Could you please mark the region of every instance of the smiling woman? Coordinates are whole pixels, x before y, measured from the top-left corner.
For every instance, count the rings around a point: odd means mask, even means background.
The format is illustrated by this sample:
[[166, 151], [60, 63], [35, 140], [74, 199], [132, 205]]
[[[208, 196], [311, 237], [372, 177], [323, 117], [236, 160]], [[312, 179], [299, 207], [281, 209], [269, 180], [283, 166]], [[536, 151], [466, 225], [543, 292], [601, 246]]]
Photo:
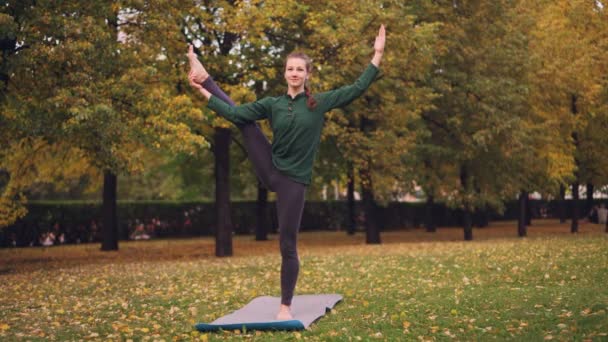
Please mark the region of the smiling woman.
[[[311, 181], [313, 163], [319, 145], [325, 113], [335, 108], [345, 106], [363, 94], [375, 79], [384, 49], [385, 41], [385, 29], [382, 24], [375, 41], [373, 58], [361, 76], [352, 84], [334, 90], [312, 95], [307, 83], [312, 71], [311, 59], [303, 53], [293, 53], [287, 56], [284, 74], [287, 85], [287, 94], [275, 97], [267, 97], [251, 103], [235, 106], [233, 101], [216, 85], [198, 60], [191, 46], [189, 53], [191, 69], [189, 76], [190, 84], [209, 100], [208, 107], [223, 117], [237, 125], [242, 132], [249, 157], [260, 180], [269, 189], [277, 193], [277, 207], [282, 261], [281, 270], [281, 303], [277, 319], [284, 320], [292, 319], [290, 308], [299, 271], [299, 260], [297, 252], [297, 236], [303, 211], [306, 189]], [[271, 145], [254, 122], [262, 119], [269, 119], [273, 133], [273, 140]]]
[[309, 78], [312, 72], [312, 61], [306, 54], [298, 52], [293, 52], [286, 57], [285, 77], [289, 87], [288, 90], [288, 94], [292, 97], [294, 97], [301, 92], [302, 87], [307, 98], [307, 107], [312, 110], [316, 107], [317, 103], [311, 92], [308, 84]]

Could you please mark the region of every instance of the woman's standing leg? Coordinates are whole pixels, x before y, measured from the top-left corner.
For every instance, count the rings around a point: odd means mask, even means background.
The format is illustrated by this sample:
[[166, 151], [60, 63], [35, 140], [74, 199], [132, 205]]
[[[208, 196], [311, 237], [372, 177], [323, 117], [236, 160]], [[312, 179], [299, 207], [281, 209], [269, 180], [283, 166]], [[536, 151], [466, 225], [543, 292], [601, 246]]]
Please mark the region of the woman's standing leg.
[[[299, 260], [297, 252], [297, 237], [300, 226], [305, 199], [306, 185], [295, 182], [279, 172], [272, 163], [271, 156], [271, 146], [255, 122], [244, 125], [237, 125], [243, 134], [249, 158], [252, 162], [256, 173], [263, 183], [272, 191], [277, 192], [277, 206], [280, 235], [280, 247], [282, 259], [281, 270], [281, 308], [276, 318], [283, 319], [292, 319], [289, 309], [293, 296], [299, 272]], [[217, 85], [209, 76], [202, 85], [211, 93], [232, 106], [234, 103]]]
[[281, 269], [281, 309], [277, 318], [280, 319], [292, 319], [289, 310], [293, 296], [299, 272], [299, 259], [297, 251], [297, 238], [304, 206], [306, 187], [305, 185], [294, 181], [279, 173], [276, 186], [277, 198], [277, 207], [280, 235], [280, 249], [282, 258]]

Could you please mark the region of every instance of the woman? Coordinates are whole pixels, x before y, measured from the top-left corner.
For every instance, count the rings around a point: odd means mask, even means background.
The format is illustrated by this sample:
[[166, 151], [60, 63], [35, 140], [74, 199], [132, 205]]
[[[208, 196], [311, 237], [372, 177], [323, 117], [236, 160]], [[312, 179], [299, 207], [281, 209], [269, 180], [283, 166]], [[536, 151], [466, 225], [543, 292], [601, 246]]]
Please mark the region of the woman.
[[[287, 85], [287, 94], [276, 97], [267, 97], [252, 103], [236, 106], [216, 85], [197, 59], [190, 46], [189, 55], [191, 70], [189, 74], [190, 84], [209, 100], [207, 107], [237, 125], [242, 132], [247, 150], [257, 175], [267, 188], [277, 193], [277, 208], [280, 237], [280, 248], [282, 257], [281, 274], [281, 304], [277, 316], [278, 320], [293, 320], [290, 310], [291, 303], [299, 271], [299, 263], [296, 244], [304, 203], [306, 187], [310, 184], [314, 159], [320, 140], [324, 119], [324, 114], [332, 109], [346, 105], [364, 93], [376, 77], [384, 49], [385, 41], [385, 29], [382, 24], [374, 44], [374, 55], [369, 66], [354, 84], [323, 93], [312, 95], [307, 84], [312, 71], [311, 60], [303, 53], [293, 53], [287, 56], [284, 75]], [[261, 119], [269, 119], [273, 132], [273, 141], [271, 146], [254, 121]]]

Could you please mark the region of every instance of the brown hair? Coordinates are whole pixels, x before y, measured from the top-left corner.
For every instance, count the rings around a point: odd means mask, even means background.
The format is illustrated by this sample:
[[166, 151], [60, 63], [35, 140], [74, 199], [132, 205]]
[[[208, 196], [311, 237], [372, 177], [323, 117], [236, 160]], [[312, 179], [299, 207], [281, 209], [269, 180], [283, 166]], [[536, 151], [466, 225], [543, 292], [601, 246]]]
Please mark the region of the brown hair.
[[[306, 69], [307, 73], [311, 73], [313, 68], [312, 61], [310, 57], [304, 53], [300, 52], [292, 52], [287, 56], [286, 61], [291, 58], [298, 58], [304, 60], [306, 65]], [[313, 109], [316, 107], [317, 103], [313, 96], [308, 83], [308, 79], [307, 79], [304, 86], [305, 92], [306, 97], [307, 95], [307, 106], [309, 109]]]

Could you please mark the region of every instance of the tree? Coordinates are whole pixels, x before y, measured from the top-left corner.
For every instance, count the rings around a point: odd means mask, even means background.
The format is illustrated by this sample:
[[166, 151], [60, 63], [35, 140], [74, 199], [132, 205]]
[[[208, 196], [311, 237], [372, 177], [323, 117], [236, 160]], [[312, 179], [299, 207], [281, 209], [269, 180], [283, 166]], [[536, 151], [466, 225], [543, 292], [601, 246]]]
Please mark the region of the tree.
[[[2, 9], [6, 15], [12, 17], [18, 32], [14, 49], [3, 62], [3, 70], [8, 70], [7, 93], [10, 94], [2, 104], [3, 119], [9, 121], [14, 129], [12, 138], [25, 144], [38, 141], [60, 151], [73, 151], [83, 157], [83, 166], [92, 166], [104, 174], [104, 212], [108, 214], [104, 219], [104, 230], [107, 235], [102, 246], [103, 250], [117, 250], [116, 203], [116, 176], [120, 173], [139, 172], [143, 167], [141, 156], [148, 149], [158, 148], [193, 153], [206, 145], [205, 140], [190, 131], [191, 123], [204, 120], [199, 110], [194, 109], [187, 97], [179, 95], [163, 81], [159, 65], [168, 63], [160, 48], [145, 40], [150, 33], [159, 32], [151, 19], [161, 15], [157, 7], [140, 4], [142, 8], [128, 7], [133, 4], [118, 1], [107, 3], [84, 3], [76, 1], [66, 1], [59, 3], [10, 3]], [[31, 184], [23, 180], [24, 174], [13, 168], [8, 170], [11, 177], [5, 193], [11, 196]], [[44, 169], [44, 164], [36, 164], [37, 169]]]
[[[273, 68], [277, 57], [265, 57], [273, 48], [280, 52], [280, 47], [269, 43], [268, 35], [273, 33], [273, 23], [276, 19], [268, 15], [279, 15], [282, 7], [284, 12], [287, 8], [277, 2], [263, 2], [212, 1], [203, 6], [197, 5], [181, 15], [181, 30], [186, 40], [194, 45], [213, 76], [236, 102], [252, 100], [253, 93], [248, 86], [252, 83], [259, 93], [264, 76], [274, 76]], [[232, 224], [230, 218], [230, 176], [229, 159], [230, 143], [233, 139], [232, 125], [223, 119], [217, 118], [212, 121], [214, 142], [212, 147], [215, 155], [217, 224], [216, 231], [216, 256], [228, 256], [232, 254], [231, 241]], [[260, 201], [265, 197], [260, 196]]]
[[[606, 181], [606, 172], [601, 170], [605, 159], [596, 157], [602, 154], [600, 145], [605, 142], [604, 134], [597, 134], [595, 127], [602, 127], [606, 119], [605, 111], [599, 109], [606, 103], [601, 90], [605, 89], [607, 64], [604, 54], [608, 41], [605, 34], [608, 30], [606, 9], [597, 2], [575, 1], [536, 2], [530, 9], [535, 17], [536, 24], [532, 33], [533, 39], [531, 46], [538, 67], [535, 74], [537, 80], [533, 93], [535, 100], [535, 111], [549, 120], [553, 117], [554, 125], [562, 135], [569, 138], [565, 147], [565, 151], [570, 151], [570, 159], [574, 158], [576, 168], [569, 179], [572, 183], [573, 207], [571, 231], [575, 233], [578, 229], [579, 208], [578, 201], [579, 183], [598, 184]], [[554, 158], [556, 164], [564, 165], [565, 158]], [[570, 167], [560, 167], [557, 169], [567, 169]]]
[[[358, 1], [349, 6], [339, 2], [316, 3], [314, 12], [305, 23], [312, 32], [307, 37], [310, 52], [320, 71], [313, 81], [316, 89], [324, 90], [351, 83], [357, 78], [371, 57], [373, 39], [378, 26], [383, 22], [387, 28], [387, 47], [380, 67], [381, 75], [363, 97], [344, 108], [328, 113], [324, 135], [324, 143], [329, 142], [336, 145], [340, 162], [327, 164], [340, 166], [332, 170], [337, 178], [352, 179], [355, 174], [360, 185], [366, 228], [366, 243], [380, 243], [380, 226], [375, 213], [378, 202], [387, 202], [397, 190], [412, 187], [406, 182], [400, 182], [408, 166], [403, 163], [403, 157], [412, 146], [416, 133], [412, 128], [422, 108], [429, 105], [431, 94], [429, 89], [417, 86], [416, 81], [429, 70], [435, 50], [433, 42], [436, 26], [432, 23], [421, 23], [414, 25], [415, 17], [411, 15], [409, 7], [399, 2], [378, 2]], [[323, 160], [336, 160], [336, 154], [326, 154], [327, 149], [322, 146], [319, 158]], [[355, 172], [350, 173], [351, 166]]]
[[433, 102], [433, 107], [426, 108], [422, 114], [423, 130], [412, 158], [415, 163], [416, 179], [429, 195], [463, 210], [464, 240], [472, 240], [472, 213], [487, 207], [502, 208], [505, 200], [513, 198], [524, 184], [528, 183], [532, 173], [528, 168], [528, 161], [536, 150], [528, 150], [528, 146], [535, 146], [532, 121], [527, 97], [527, 80], [528, 56], [525, 21], [518, 26], [516, 2], [502, 1], [489, 2], [479, 1], [440, 1], [431, 3], [417, 1], [416, 6], [423, 20], [434, 20], [442, 23], [439, 38], [444, 53], [436, 59], [432, 72], [428, 74], [424, 83], [439, 95]]

